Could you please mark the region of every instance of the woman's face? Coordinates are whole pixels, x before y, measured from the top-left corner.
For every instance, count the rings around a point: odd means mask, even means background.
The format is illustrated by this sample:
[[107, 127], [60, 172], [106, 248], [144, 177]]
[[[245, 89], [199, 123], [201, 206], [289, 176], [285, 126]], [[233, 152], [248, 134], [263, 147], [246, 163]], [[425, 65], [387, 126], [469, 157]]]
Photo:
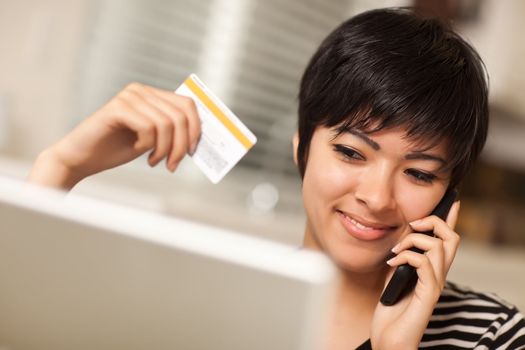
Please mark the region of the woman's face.
[[448, 185], [450, 173], [442, 170], [446, 160], [446, 144], [440, 144], [433, 148], [422, 150], [406, 138], [404, 129], [388, 129], [373, 133], [367, 133], [354, 130], [345, 131], [338, 136], [335, 128], [318, 127], [314, 133], [310, 145], [308, 159], [303, 181], [303, 196], [307, 217], [307, 223], [304, 243], [306, 247], [325, 251], [341, 267], [352, 272], [368, 272], [385, 268], [385, 259], [391, 249], [403, 236], [411, 232], [409, 222], [428, 216], [444, 194]]

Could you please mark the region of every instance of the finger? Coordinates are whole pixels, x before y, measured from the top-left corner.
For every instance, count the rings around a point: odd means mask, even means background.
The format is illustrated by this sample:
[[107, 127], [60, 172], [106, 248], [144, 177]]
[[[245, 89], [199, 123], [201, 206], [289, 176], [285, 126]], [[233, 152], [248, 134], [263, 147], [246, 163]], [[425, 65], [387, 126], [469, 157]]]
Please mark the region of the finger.
[[432, 231], [436, 237], [443, 241], [444, 253], [444, 270], [445, 274], [448, 272], [456, 254], [460, 241], [459, 235], [453, 230], [442, 220], [436, 216], [430, 216], [423, 219], [410, 223], [413, 229], [420, 232], [428, 231]]
[[179, 96], [175, 101], [178, 107], [184, 111], [188, 117], [188, 140], [190, 147], [190, 153], [193, 154], [194, 152], [201, 134], [201, 122], [200, 118], [198, 114], [197, 108], [194, 102], [191, 98], [184, 96], [177, 95]]
[[193, 100], [189, 97], [176, 94], [173, 92], [163, 90], [152, 87], [148, 87], [151, 91], [154, 94], [166, 104], [169, 104], [178, 109], [184, 112], [188, 120], [188, 140], [190, 153], [193, 153], [198, 142], [201, 132], [201, 123], [196, 106]]
[[173, 146], [167, 161], [168, 163], [168, 168], [173, 172], [188, 151], [189, 150], [188, 137], [188, 120], [183, 112], [179, 112], [172, 116], [175, 124]]
[[155, 126], [152, 121], [140, 115], [137, 111], [128, 106], [125, 107], [120, 107], [118, 113], [114, 114], [117, 124], [123, 126], [136, 134], [137, 138], [133, 146], [134, 150], [141, 154], [154, 147], [156, 142], [155, 131]]
[[408, 223], [415, 231], [420, 232], [432, 231], [436, 236], [440, 238], [444, 241], [452, 240], [456, 240], [457, 233], [444, 221], [440, 218], [434, 215], [432, 215], [425, 218]]
[[455, 202], [454, 202], [447, 216], [446, 222], [450, 228], [454, 229], [456, 225], [459, 213], [460, 207], [460, 202], [459, 200]]
[[445, 274], [444, 269], [445, 259], [444, 243], [441, 239], [418, 233], [413, 233], [404, 237], [392, 250], [394, 253], [398, 254], [413, 247], [420, 249], [425, 252], [425, 253], [432, 263], [432, 267], [435, 273], [435, 275], [439, 277], [440, 284], [444, 284]]
[[[188, 123], [184, 120], [187, 119], [186, 115], [171, 101], [164, 98], [155, 92], [155, 88], [147, 86], [143, 86], [141, 89], [143, 90], [144, 99], [148, 101], [152, 105], [164, 112], [164, 115], [171, 120], [173, 126], [170, 137], [171, 143], [167, 152], [166, 165], [171, 172], [175, 171], [176, 167], [187, 151], [189, 146], [187, 144]], [[176, 96], [173, 92], [172, 95]]]
[[[405, 250], [398, 255], [386, 262], [391, 266], [396, 267], [404, 264], [408, 264], [416, 269], [416, 271], [418, 278], [418, 283], [424, 290], [422, 295], [429, 295], [437, 301], [441, 292], [442, 286], [438, 281], [430, 260], [426, 255], [413, 252], [409, 250]], [[418, 293], [417, 288], [416, 289], [416, 293]]]
[[[173, 147], [168, 162], [169, 169], [173, 171], [175, 166], [183, 158], [185, 153], [193, 153], [196, 147], [201, 131], [201, 123], [193, 100], [189, 97], [177, 95], [175, 93], [157, 89], [152, 87], [148, 87], [154, 96], [151, 96], [152, 100], [165, 110], [174, 121], [179, 125], [179, 130], [176, 129], [177, 136], [173, 139]], [[183, 139], [186, 144], [182, 143]], [[186, 134], [184, 136], [182, 132]]]
[[428, 251], [434, 249], [443, 248], [443, 242], [441, 239], [431, 236], [415, 232], [417, 233], [411, 233], [405, 236], [396, 246], [392, 248], [392, 252], [397, 254], [404, 250], [414, 247], [418, 248], [424, 251]]
[[132, 107], [136, 109], [139, 113], [154, 122], [155, 127], [156, 143], [155, 148], [148, 158], [148, 161], [151, 166], [155, 166], [164, 158], [169, 154], [172, 144], [173, 133], [174, 125], [170, 118], [161, 110], [154, 105], [148, 102], [144, 96], [143, 90], [136, 91], [138, 87], [134, 85], [125, 93]]
[[[151, 166], [156, 166], [160, 161], [168, 156], [172, 145], [173, 133], [173, 129], [174, 129], [172, 121], [167, 117], [163, 115], [148, 113], [147, 115], [150, 119], [154, 121], [156, 128], [156, 144], [155, 148], [148, 157], [148, 161]], [[149, 109], [148, 106], [143, 105], [144, 109]]]
[[142, 116], [123, 99], [119, 98], [112, 101], [114, 108], [114, 112], [116, 127], [128, 129], [134, 132], [137, 138], [133, 145], [135, 151], [141, 154], [154, 147], [156, 137], [155, 124], [150, 120]]

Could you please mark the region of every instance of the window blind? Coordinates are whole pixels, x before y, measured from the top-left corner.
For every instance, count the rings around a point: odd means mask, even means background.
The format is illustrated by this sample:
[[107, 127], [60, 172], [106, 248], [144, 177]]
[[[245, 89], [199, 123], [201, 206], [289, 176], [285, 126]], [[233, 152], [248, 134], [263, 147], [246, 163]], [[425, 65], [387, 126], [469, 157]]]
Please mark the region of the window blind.
[[[300, 206], [299, 177], [293, 162], [291, 140], [297, 121], [297, 97], [300, 77], [311, 55], [324, 37], [350, 13], [349, 1], [341, 0], [326, 1], [322, 0], [203, 0], [195, 1], [167, 0], [114, 0], [96, 2], [86, 36], [86, 43], [79, 70], [77, 116], [88, 116], [132, 80], [174, 91], [190, 72], [195, 72], [239, 117], [257, 135], [258, 143], [227, 177], [236, 178], [237, 190], [248, 196], [254, 185], [254, 181], [269, 184], [279, 193], [277, 208], [294, 210]], [[245, 181], [248, 173], [253, 181]]]

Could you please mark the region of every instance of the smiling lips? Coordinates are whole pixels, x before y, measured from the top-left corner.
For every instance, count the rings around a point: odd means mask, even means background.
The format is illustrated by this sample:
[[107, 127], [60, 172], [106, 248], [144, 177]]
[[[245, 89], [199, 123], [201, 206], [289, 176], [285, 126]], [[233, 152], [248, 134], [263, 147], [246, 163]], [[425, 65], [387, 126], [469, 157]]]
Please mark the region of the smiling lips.
[[392, 232], [396, 229], [396, 226], [390, 226], [377, 223], [373, 223], [359, 218], [355, 218], [351, 217], [347, 214], [337, 209], [338, 216], [343, 226], [350, 235], [359, 240], [370, 241], [380, 239]]

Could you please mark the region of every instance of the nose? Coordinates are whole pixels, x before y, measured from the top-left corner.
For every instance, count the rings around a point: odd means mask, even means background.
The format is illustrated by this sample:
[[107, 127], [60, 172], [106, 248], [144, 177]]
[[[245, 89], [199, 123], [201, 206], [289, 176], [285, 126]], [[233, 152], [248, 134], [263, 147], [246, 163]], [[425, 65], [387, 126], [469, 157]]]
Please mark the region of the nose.
[[357, 201], [366, 206], [373, 212], [382, 212], [394, 209], [396, 205], [394, 194], [394, 176], [393, 172], [389, 170], [387, 164], [382, 164], [375, 167], [373, 167], [361, 174], [358, 185], [355, 191], [355, 197]]

